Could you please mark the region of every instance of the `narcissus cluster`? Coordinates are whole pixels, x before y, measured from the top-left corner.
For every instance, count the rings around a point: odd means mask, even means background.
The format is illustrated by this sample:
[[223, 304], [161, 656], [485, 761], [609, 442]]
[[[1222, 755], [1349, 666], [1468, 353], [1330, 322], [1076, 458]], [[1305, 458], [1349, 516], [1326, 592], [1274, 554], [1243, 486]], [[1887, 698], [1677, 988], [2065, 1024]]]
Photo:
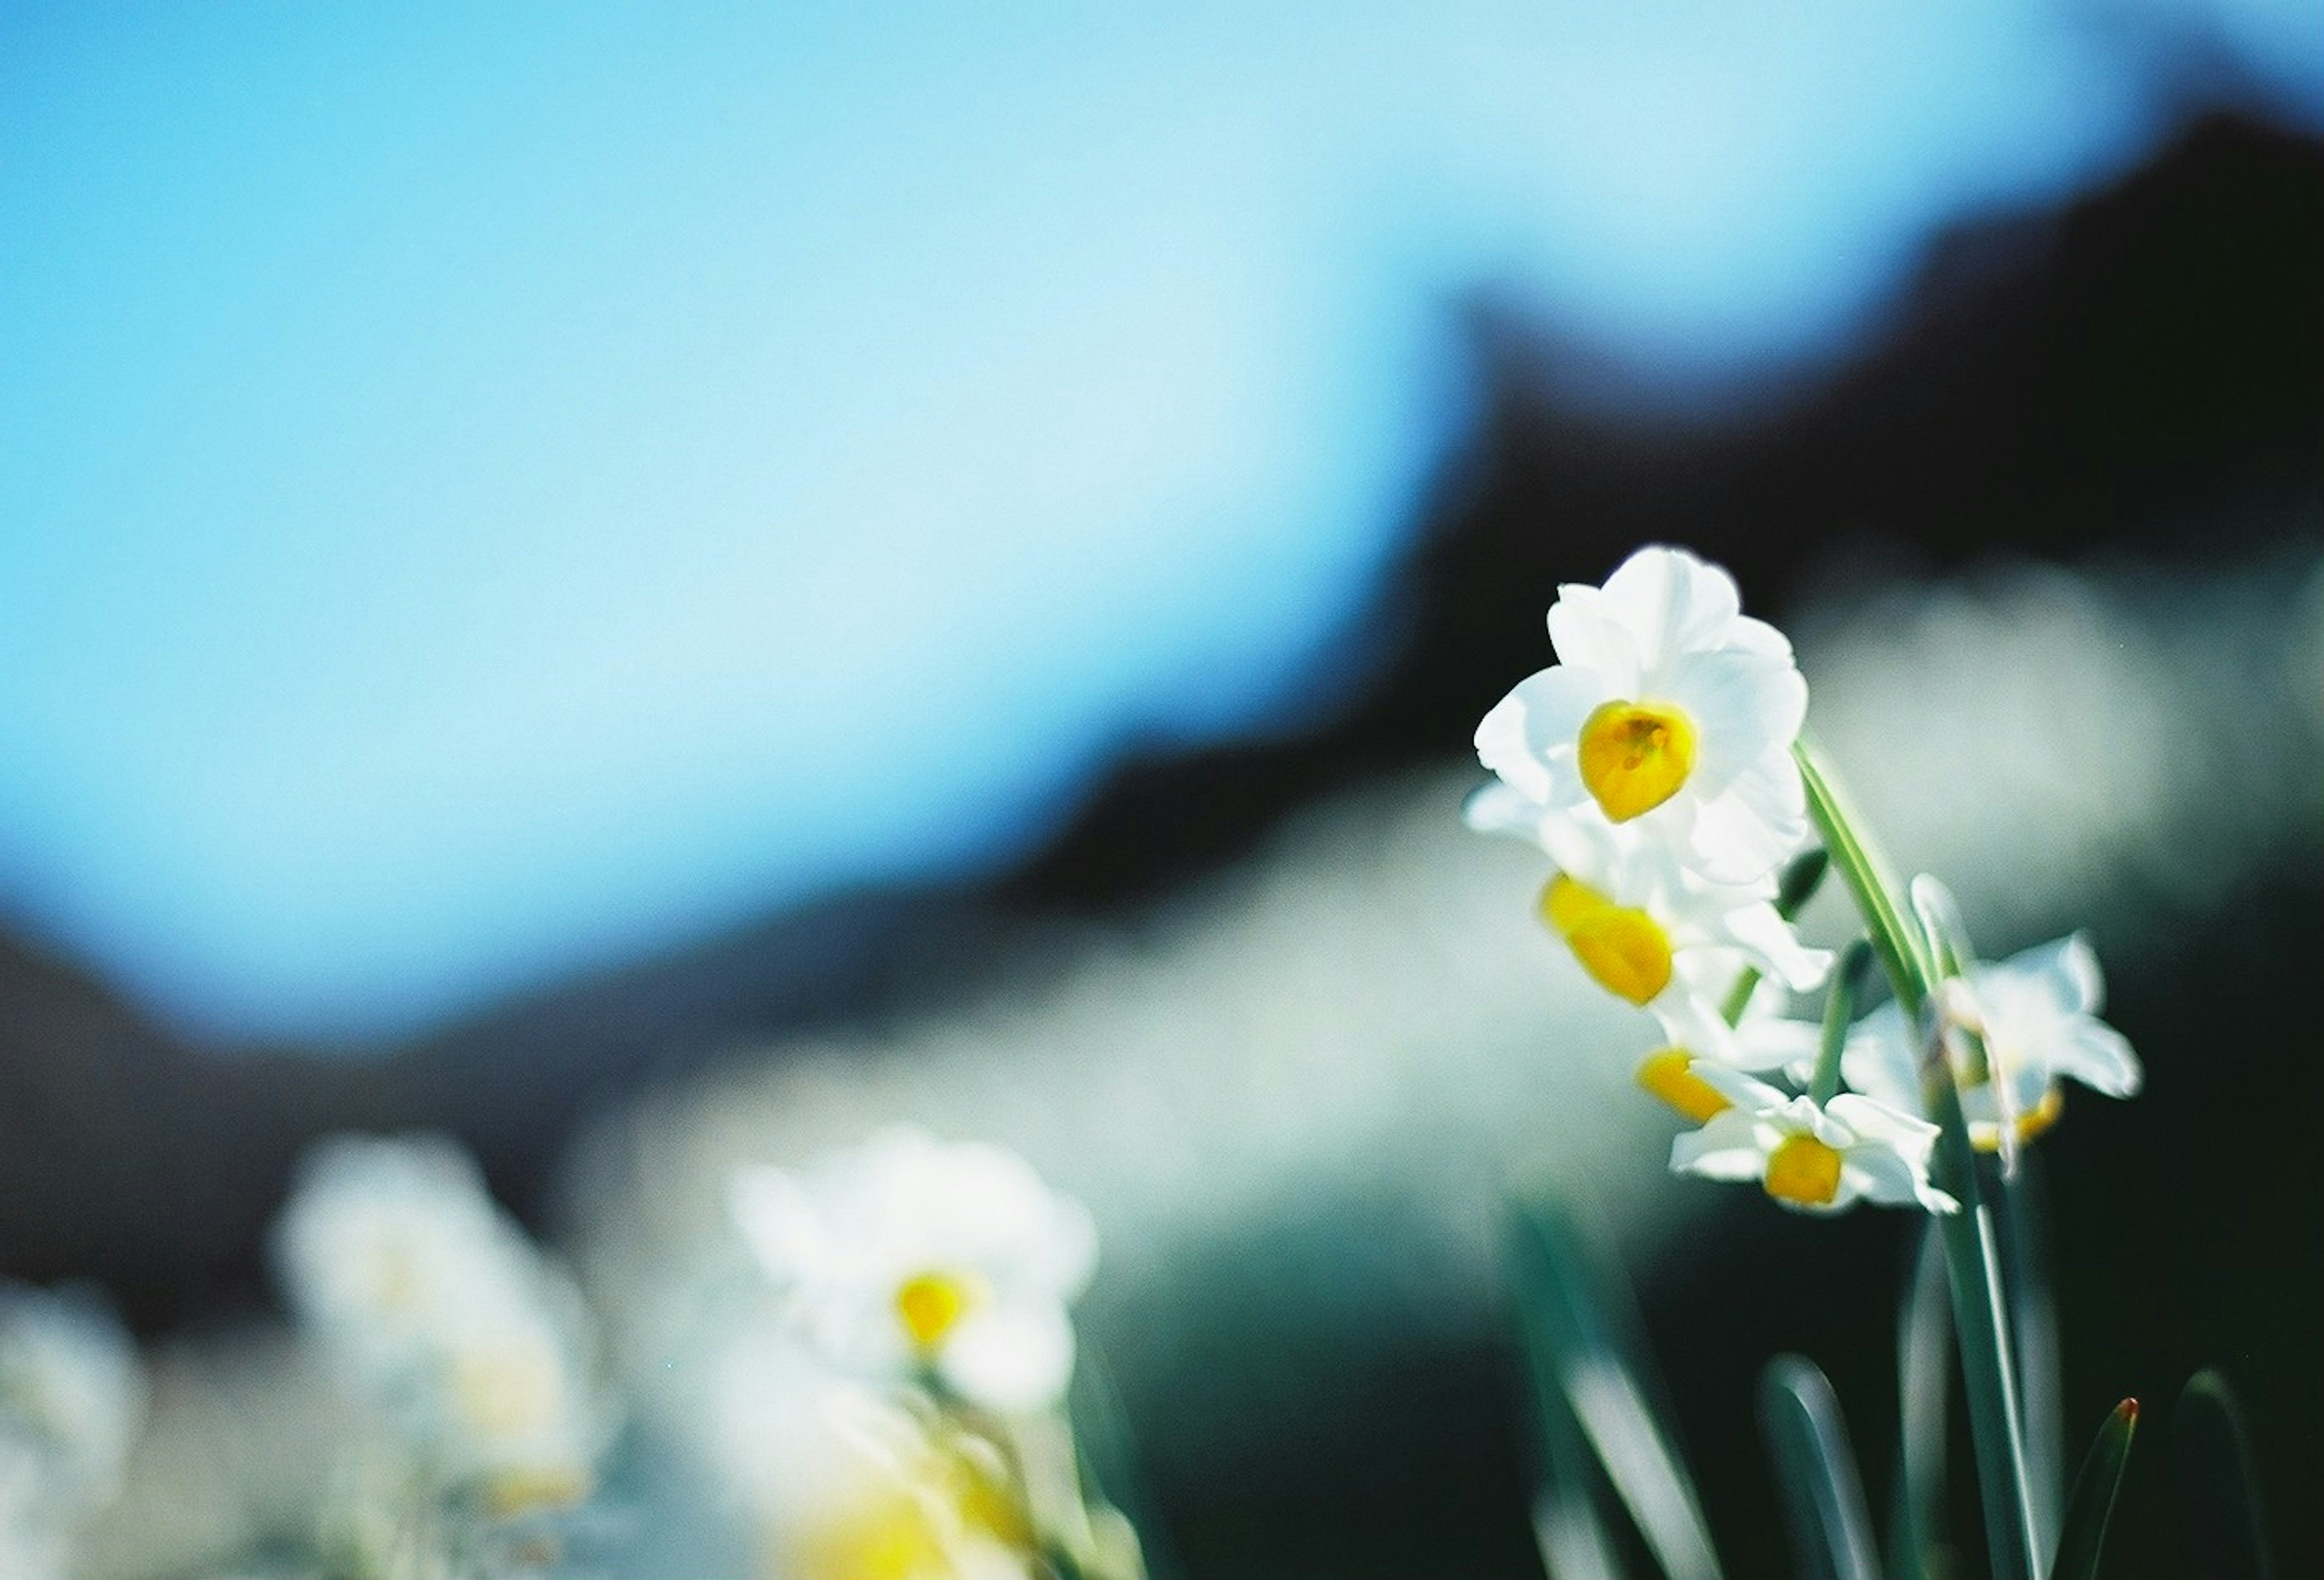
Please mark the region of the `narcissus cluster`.
[[1486, 715], [1475, 736], [1480, 761], [1495, 776], [1466, 808], [1472, 827], [1531, 840], [1554, 868], [1540, 896], [1540, 914], [1591, 979], [1655, 1017], [1663, 1043], [1638, 1068], [1639, 1085], [1702, 1127], [1674, 1143], [1673, 1169], [1715, 1179], [1757, 1180], [1773, 1199], [1804, 1212], [1836, 1213], [1860, 1200], [1950, 1213], [1958, 1204], [1929, 1180], [1936, 1127], [1922, 1110], [1921, 1050], [1942, 1044], [1976, 1144], [1991, 1150], [2033, 1137], [2057, 1116], [2061, 1075], [2119, 1097], [2137, 1089], [2140, 1068], [2122, 1036], [2095, 1019], [2101, 991], [2097, 959], [2079, 935], [1994, 966], [1969, 965], [1948, 976], [1924, 1025], [1891, 1003], [1848, 1028], [1849, 993], [1833, 992], [1839, 1021], [1828, 1028], [1785, 1017], [1786, 999], [1825, 985], [1835, 957], [1796, 936], [1785, 876], [1820, 870], [1798, 748], [1809, 696], [1786, 637], [1742, 611], [1737, 585], [1725, 571], [1678, 548], [1649, 547], [1634, 554], [1601, 586], [1563, 585], [1546, 620], [1558, 662], [1525, 679]]

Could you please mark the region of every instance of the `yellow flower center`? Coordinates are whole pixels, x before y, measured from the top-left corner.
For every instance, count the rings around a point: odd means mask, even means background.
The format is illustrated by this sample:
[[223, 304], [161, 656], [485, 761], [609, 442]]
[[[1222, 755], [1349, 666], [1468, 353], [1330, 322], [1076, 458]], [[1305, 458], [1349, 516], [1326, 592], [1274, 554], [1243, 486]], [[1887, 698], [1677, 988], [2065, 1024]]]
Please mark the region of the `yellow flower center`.
[[1703, 1124], [1732, 1106], [1728, 1099], [1691, 1070], [1692, 1057], [1682, 1048], [1669, 1047], [1649, 1055], [1639, 1066], [1635, 1079], [1640, 1088], [1693, 1123]]
[[[2016, 1140], [2021, 1144], [2030, 1142], [2043, 1134], [2055, 1124], [2063, 1110], [2063, 1093], [2054, 1086], [2047, 1090], [2036, 1105], [2015, 1116]], [[1992, 1153], [1999, 1150], [1999, 1125], [1984, 1122], [1971, 1125], [1972, 1142], [1977, 1150]]]
[[1837, 1193], [1841, 1170], [1841, 1156], [1838, 1151], [1811, 1135], [1798, 1134], [1786, 1138], [1769, 1157], [1764, 1185], [1768, 1196], [1806, 1207], [1830, 1203]]
[[914, 1344], [923, 1351], [933, 1350], [943, 1343], [973, 1303], [973, 1292], [966, 1279], [953, 1273], [931, 1271], [917, 1274], [901, 1283], [895, 1296], [896, 1312]]
[[485, 1348], [457, 1355], [453, 1363], [453, 1394], [463, 1419], [489, 1440], [508, 1441], [543, 1429], [554, 1421], [565, 1399], [564, 1381], [554, 1355], [531, 1348]]
[[507, 1518], [533, 1511], [571, 1508], [586, 1501], [594, 1488], [587, 1468], [576, 1465], [546, 1465], [506, 1469], [494, 1473], [484, 1484], [484, 1494], [486, 1506], [495, 1517]]
[[1545, 919], [1563, 937], [1587, 971], [1607, 989], [1637, 1006], [1648, 1005], [1670, 982], [1674, 951], [1667, 932], [1643, 909], [1616, 905], [1604, 893], [1562, 874], [1552, 879], [1542, 895], [1541, 908]]
[[1666, 802], [1686, 783], [1696, 756], [1696, 732], [1685, 714], [1671, 705], [1616, 701], [1598, 706], [1584, 722], [1579, 738], [1578, 760], [1582, 781], [1609, 820], [1627, 822]]

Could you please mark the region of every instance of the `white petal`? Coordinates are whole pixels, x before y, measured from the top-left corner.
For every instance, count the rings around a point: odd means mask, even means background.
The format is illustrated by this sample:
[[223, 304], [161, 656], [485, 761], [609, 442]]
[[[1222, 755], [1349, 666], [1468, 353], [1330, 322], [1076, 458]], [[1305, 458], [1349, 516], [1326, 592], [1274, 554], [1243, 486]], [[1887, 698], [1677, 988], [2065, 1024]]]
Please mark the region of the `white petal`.
[[1690, 1071], [1734, 1105], [1737, 1111], [1754, 1116], [1782, 1108], [1792, 1100], [1788, 1094], [1735, 1068], [1702, 1061], [1692, 1066]]
[[1693, 865], [1707, 877], [1721, 882], [1746, 882], [1773, 871], [1805, 846], [1809, 831], [1803, 789], [1795, 762], [1786, 748], [1773, 751], [1736, 776], [1722, 793], [1697, 807], [1689, 841]]
[[1522, 682], [1487, 714], [1475, 733], [1475, 746], [1482, 765], [1531, 800], [1545, 804], [1572, 797], [1581, 786], [1575, 774], [1554, 772], [1551, 759], [1570, 758], [1589, 712], [1609, 696], [1601, 681], [1589, 671], [1567, 665], [1537, 672]]
[[1074, 1354], [1074, 1334], [1062, 1308], [1054, 1302], [1030, 1302], [994, 1308], [966, 1317], [944, 1346], [939, 1363], [945, 1379], [964, 1397], [1006, 1414], [1027, 1414], [1054, 1404], [1063, 1394], [1070, 1377]]
[[1731, 912], [1726, 920], [1728, 932], [1738, 946], [1748, 951], [1766, 973], [1795, 991], [1808, 991], [1819, 986], [1829, 973], [1833, 959], [1832, 951], [1805, 947], [1772, 904], [1760, 903]]
[[2100, 1021], [2079, 1017], [2052, 1052], [2052, 1065], [2058, 1074], [2070, 1076], [2106, 1095], [2116, 1098], [2134, 1097], [2143, 1087], [2143, 1070], [2126, 1036]]
[[1679, 705], [1697, 730], [1701, 748], [1692, 778], [1705, 795], [1715, 795], [1742, 770], [1776, 749], [1789, 750], [1804, 721], [1808, 695], [1804, 679], [1788, 661], [1726, 649], [1687, 656], [1667, 671], [1668, 700]]
[[1751, 1114], [1732, 1110], [1715, 1116], [1700, 1129], [1674, 1137], [1670, 1161], [1671, 1171], [1729, 1181], [1757, 1180], [1763, 1176], [1766, 1157], [1757, 1142], [1757, 1125]]
[[2045, 973], [2056, 985], [2057, 1000], [2070, 1012], [2094, 1015], [2103, 1006], [2103, 976], [2087, 933], [2079, 932], [2051, 945], [2043, 951]]
[[1814, 1060], [1821, 1051], [1821, 1027], [1811, 1023], [1775, 1016], [1747, 1016], [1732, 1037], [1727, 1061], [1740, 1070], [1757, 1071], [1772, 1070]]
[[1650, 547], [1634, 553], [1605, 583], [1605, 600], [1621, 623], [1639, 638], [1642, 658], [1648, 672], [1674, 655], [1714, 646], [1739, 614], [1739, 592], [1729, 574], [1681, 549]]
[[1600, 589], [1583, 584], [1566, 584], [1547, 613], [1548, 630], [1561, 664], [1596, 674], [1613, 697], [1636, 698], [1643, 668], [1641, 637], [1620, 619], [1618, 611]]
[[1648, 1006], [1670, 1043], [1684, 1049], [1700, 1060], [1731, 1067], [1737, 1063], [1734, 1036], [1718, 1006], [1674, 978], [1672, 985], [1653, 999]]
[[1842, 1078], [1850, 1088], [1899, 1111], [1914, 1112], [1919, 1107], [1918, 1065], [1911, 1043], [1904, 1034], [1901, 1011], [1893, 1001], [1871, 1012], [1850, 1029], [1841, 1061]]
[[1538, 839], [1537, 831], [1550, 809], [1530, 799], [1502, 779], [1495, 778], [1479, 786], [1465, 800], [1461, 812], [1467, 827], [1479, 832], [1512, 834], [1531, 840]]
[[798, 1180], [787, 1171], [769, 1165], [749, 1165], [738, 1170], [729, 1183], [729, 1213], [743, 1241], [765, 1271], [779, 1282], [815, 1276], [822, 1263], [824, 1237], [816, 1210]]

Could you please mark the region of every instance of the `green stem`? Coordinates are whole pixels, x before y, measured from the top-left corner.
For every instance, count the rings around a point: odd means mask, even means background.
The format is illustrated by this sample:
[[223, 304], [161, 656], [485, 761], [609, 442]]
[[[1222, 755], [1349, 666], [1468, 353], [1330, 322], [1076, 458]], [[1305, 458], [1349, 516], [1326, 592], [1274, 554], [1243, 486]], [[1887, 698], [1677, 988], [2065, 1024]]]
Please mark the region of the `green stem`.
[[1863, 938], [1851, 941], [1833, 974], [1825, 1008], [1818, 1057], [1809, 1094], [1819, 1108], [1830, 1103], [1840, 1089], [1841, 1060], [1864, 973], [1870, 962], [1871, 947]]
[[1860, 914], [1909, 1028], [1922, 1028], [1924, 1050], [1921, 1069], [1924, 1109], [1939, 1130], [1932, 1171], [1936, 1183], [1960, 1202], [1960, 1211], [1939, 1217], [1995, 1580], [2031, 1580], [2041, 1573], [2006, 1313], [1991, 1212], [1981, 1200], [1973, 1150], [1950, 1065], [1930, 1015], [1939, 975], [1931, 946], [1897, 902], [1897, 888], [1883, 858], [1852, 813], [1821, 754], [1803, 739], [1794, 746], [1812, 819]]
[[1910, 927], [1895, 898], [1895, 885], [1880, 853], [1859, 831], [1860, 825], [1818, 750], [1803, 737], [1794, 747], [1806, 791], [1810, 814], [1822, 836], [1827, 851], [1856, 903], [1892, 988], [1910, 1023], [1919, 1018], [1936, 977], [1916, 929]]

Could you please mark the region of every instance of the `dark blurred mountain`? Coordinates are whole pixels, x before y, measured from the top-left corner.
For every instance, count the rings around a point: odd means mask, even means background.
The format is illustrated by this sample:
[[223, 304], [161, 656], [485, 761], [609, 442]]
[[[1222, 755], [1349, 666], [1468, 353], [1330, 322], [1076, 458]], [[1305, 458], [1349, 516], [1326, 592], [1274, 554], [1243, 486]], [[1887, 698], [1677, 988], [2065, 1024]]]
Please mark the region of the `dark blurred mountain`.
[[1243, 852], [1294, 808], [1364, 776], [1459, 756], [1474, 721], [1516, 676], [1547, 661], [1540, 612], [1556, 582], [1597, 579], [1637, 543], [1683, 540], [1735, 568], [1756, 607], [1773, 611], [1847, 561], [1941, 566], [2001, 548], [2078, 556], [2121, 548], [2192, 560], [2235, 550], [2236, 535], [2316, 531], [2324, 403], [2324, 157], [2315, 143], [2229, 119], [2199, 124], [2142, 171], [2063, 212], [1981, 219], [1936, 245], [1891, 329], [1832, 377], [1745, 415], [1686, 420], [1611, 414], [1569, 393], [1588, 371], [1548, 332], [1487, 296], [1460, 311], [1485, 395], [1480, 427], [1416, 518], [1413, 548], [1351, 642], [1386, 653], [1357, 701], [1289, 736], [1125, 763], [1049, 846], [993, 886], [844, 896], [665, 958], [514, 1002], [373, 1059], [318, 1058], [286, 1049], [221, 1056], [180, 1045], [82, 971], [24, 944], [0, 939], [0, 1271], [25, 1278], [95, 1277], [149, 1330], [263, 1300], [261, 1235], [305, 1141], [331, 1127], [444, 1126], [470, 1142], [510, 1204], [537, 1219], [552, 1163], [578, 1123], [605, 1102], [751, 1039], [940, 999], [1005, 956], [1002, 942], [1047, 917], [1122, 906]]

